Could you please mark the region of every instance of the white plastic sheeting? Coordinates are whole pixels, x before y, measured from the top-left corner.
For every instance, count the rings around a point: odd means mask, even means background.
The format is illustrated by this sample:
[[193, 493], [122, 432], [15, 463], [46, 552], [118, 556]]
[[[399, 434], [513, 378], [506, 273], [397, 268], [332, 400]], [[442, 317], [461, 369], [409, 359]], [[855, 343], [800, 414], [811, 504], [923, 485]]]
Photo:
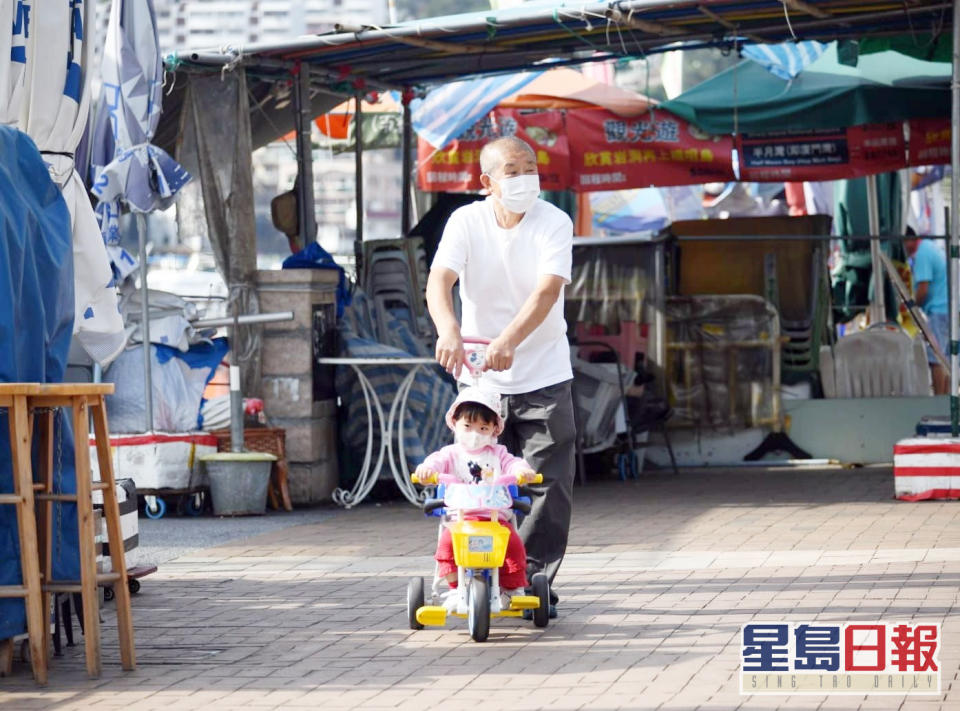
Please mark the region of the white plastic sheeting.
[[[171, 358], [162, 363], [157, 359], [155, 348], [152, 357], [152, 371], [154, 430], [164, 432], [189, 432], [197, 429], [201, 400], [209, 372], [204, 368], [190, 368], [181, 358]], [[145, 412], [144, 399], [131, 389], [142, 393], [144, 379], [142, 345], [124, 351], [104, 373], [104, 382], [113, 382], [118, 386], [116, 395], [107, 399], [108, 417], [112, 432], [127, 433], [144, 432]]]

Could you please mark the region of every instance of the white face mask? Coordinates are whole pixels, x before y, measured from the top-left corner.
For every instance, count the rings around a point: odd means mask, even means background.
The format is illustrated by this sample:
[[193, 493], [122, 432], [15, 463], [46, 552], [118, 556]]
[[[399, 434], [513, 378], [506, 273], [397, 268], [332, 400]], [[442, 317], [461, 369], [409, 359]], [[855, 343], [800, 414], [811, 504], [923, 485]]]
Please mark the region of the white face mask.
[[500, 186], [501, 195], [495, 198], [509, 211], [516, 214], [526, 213], [534, 204], [540, 193], [539, 175], [520, 175], [503, 179], [498, 181], [489, 176], [491, 180]]
[[488, 446], [496, 444], [496, 437], [478, 432], [461, 432], [459, 431], [455, 433], [455, 439], [458, 444], [469, 451], [476, 451]]

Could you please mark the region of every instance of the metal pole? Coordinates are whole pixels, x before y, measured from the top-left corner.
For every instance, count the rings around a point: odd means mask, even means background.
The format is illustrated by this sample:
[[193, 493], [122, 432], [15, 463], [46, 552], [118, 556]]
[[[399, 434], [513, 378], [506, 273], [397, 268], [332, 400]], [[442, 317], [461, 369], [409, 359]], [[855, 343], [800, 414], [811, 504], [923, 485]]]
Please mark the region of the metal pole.
[[250, 325], [279, 322], [293, 320], [294, 316], [293, 311], [286, 311], [282, 312], [275, 312], [263, 313], [241, 316], [237, 318], [220, 318], [202, 319], [193, 321], [191, 325], [196, 329], [205, 328], [214, 328], [225, 327], [237, 324], [240, 325]]
[[[880, 323], [886, 320], [885, 293], [885, 285], [884, 272], [880, 257], [881, 249], [879, 241], [872, 240], [870, 244], [871, 263], [874, 286], [874, 297], [871, 304], [870, 313], [870, 323]], [[879, 203], [877, 191], [877, 180], [876, 175], [871, 175], [866, 178], [866, 187], [869, 231], [872, 236], [880, 234], [879, 217]]]
[[364, 215], [363, 192], [363, 165], [362, 161], [363, 153], [362, 118], [362, 94], [357, 94], [356, 99], [356, 106], [354, 127], [355, 137], [355, 193], [356, 209], [355, 254], [356, 282], [358, 286], [363, 286], [363, 219]]
[[653, 307], [655, 311], [653, 320], [654, 340], [654, 347], [651, 351], [655, 354], [656, 362], [656, 374], [658, 391], [665, 400], [669, 400], [669, 395], [666, 378], [667, 367], [666, 296], [666, 248], [664, 242], [660, 241], [656, 245], [655, 249], [654, 274], [654, 290]]
[[951, 432], [953, 437], [960, 435], [960, 401], [958, 401], [958, 385], [960, 385], [960, 360], [958, 342], [960, 331], [960, 307], [957, 300], [960, 295], [960, 209], [960, 127], [960, 0], [955, 0], [953, 7], [953, 21], [952, 80], [951, 84], [952, 104], [951, 163], [951, 196], [950, 215], [951, 221], [949, 245], [949, 272], [951, 288], [949, 292], [950, 326], [950, 400]]
[[408, 100], [403, 102], [402, 165], [403, 176], [402, 183], [401, 232], [403, 237], [408, 236], [411, 228], [412, 177], [412, 128], [411, 113]]
[[303, 249], [315, 239], [317, 230], [315, 212], [315, 202], [313, 178], [311, 131], [312, 123], [310, 93], [310, 71], [308, 65], [300, 65], [293, 86], [293, 103], [295, 112], [296, 146], [298, 170], [297, 191], [297, 200], [299, 249]]
[[244, 452], [244, 432], [243, 421], [244, 415], [243, 400], [240, 385], [240, 371], [239, 360], [237, 356], [239, 343], [239, 317], [237, 301], [233, 301], [232, 308], [233, 323], [229, 337], [231, 353], [230, 376], [230, 402], [231, 418], [230, 422], [231, 438], [231, 452]]
[[153, 429], [152, 392], [152, 380], [149, 317], [149, 302], [147, 280], [148, 270], [146, 248], [147, 227], [145, 214], [136, 212], [136, 221], [139, 249], [139, 262], [141, 285], [141, 331], [144, 359], [144, 396], [145, 418], [145, 431], [150, 433]]

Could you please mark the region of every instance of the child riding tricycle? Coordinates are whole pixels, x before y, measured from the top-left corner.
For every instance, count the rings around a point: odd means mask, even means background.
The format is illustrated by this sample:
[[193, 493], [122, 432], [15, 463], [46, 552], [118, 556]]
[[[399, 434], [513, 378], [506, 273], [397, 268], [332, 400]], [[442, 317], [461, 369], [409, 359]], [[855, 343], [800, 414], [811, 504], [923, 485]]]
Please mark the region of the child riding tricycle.
[[[424, 512], [441, 517], [435, 572], [428, 604], [423, 577], [413, 578], [408, 585], [407, 608], [410, 629], [444, 625], [448, 614], [467, 618], [471, 637], [479, 643], [487, 639], [491, 617], [531, 617], [538, 628], [547, 626], [549, 619], [549, 582], [542, 572], [527, 580], [525, 550], [516, 530], [516, 513], [525, 514], [530, 511], [529, 498], [519, 497], [519, 485], [542, 483], [542, 476], [533, 472], [525, 461], [512, 455], [495, 440], [503, 430], [499, 395], [475, 386], [463, 389], [447, 413], [446, 422], [455, 435], [455, 442], [428, 456], [411, 477], [415, 483], [438, 486], [434, 497], [424, 502]], [[484, 341], [465, 339], [468, 346], [466, 366], [477, 382], [482, 369]], [[445, 582], [450, 590], [441, 590]]]

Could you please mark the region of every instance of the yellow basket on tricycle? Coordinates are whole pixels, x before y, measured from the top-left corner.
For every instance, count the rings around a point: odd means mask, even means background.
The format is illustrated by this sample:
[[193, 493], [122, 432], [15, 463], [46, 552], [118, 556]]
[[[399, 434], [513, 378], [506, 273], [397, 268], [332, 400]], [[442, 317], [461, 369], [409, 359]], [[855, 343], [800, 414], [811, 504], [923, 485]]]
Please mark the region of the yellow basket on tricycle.
[[508, 528], [498, 522], [477, 520], [465, 520], [451, 523], [449, 527], [451, 534], [455, 560], [458, 566], [477, 569], [498, 568], [504, 563], [510, 533]]

